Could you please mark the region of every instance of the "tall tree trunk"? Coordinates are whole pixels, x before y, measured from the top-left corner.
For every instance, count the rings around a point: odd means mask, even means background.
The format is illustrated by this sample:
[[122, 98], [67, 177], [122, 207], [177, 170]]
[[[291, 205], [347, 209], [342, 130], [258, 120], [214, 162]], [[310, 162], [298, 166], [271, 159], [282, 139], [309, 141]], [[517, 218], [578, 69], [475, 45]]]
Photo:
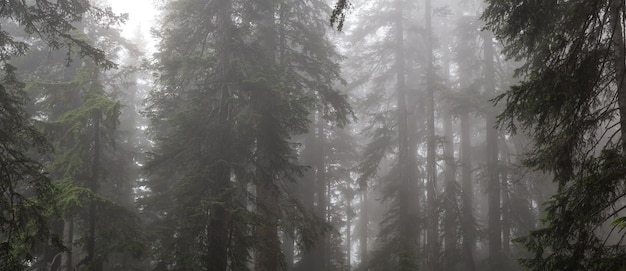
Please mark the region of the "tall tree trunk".
[[352, 195], [347, 201], [347, 207], [346, 228], [346, 249], [345, 249], [347, 257], [347, 270], [351, 270], [351, 241], [352, 243], [351, 237], [352, 217], [351, 212], [352, 214], [352, 208], [351, 203]]
[[[327, 223], [328, 196], [327, 191], [328, 186], [326, 172], [326, 163], [325, 142], [326, 140], [323, 117], [321, 112], [319, 112], [317, 118], [317, 135], [316, 148], [317, 152], [315, 165], [316, 171], [316, 188], [317, 204], [316, 212], [319, 217], [324, 219]], [[316, 266], [315, 270], [328, 270], [329, 260], [328, 250], [329, 242], [329, 234], [322, 234], [317, 242], [315, 250], [315, 259], [314, 263]]]
[[[492, 270], [499, 270], [497, 265], [501, 257], [501, 223], [500, 218], [501, 214], [500, 189], [500, 180], [498, 170], [498, 132], [496, 128], [496, 115], [492, 112], [486, 112], [485, 121], [486, 119], [486, 141], [487, 163], [487, 173], [488, 179], [487, 183], [488, 203], [488, 229], [489, 257], [492, 264]], [[490, 96], [495, 94], [495, 77], [494, 58], [495, 54], [492, 40], [493, 38], [491, 32], [485, 31], [482, 33], [484, 44], [484, 61], [485, 91]]]
[[[63, 253], [61, 261], [61, 271], [73, 271], [73, 257], [75, 250], [73, 250], [74, 234], [74, 214], [68, 214], [68, 218], [64, 219], [63, 230], [63, 244], [69, 249]], [[52, 111], [52, 119], [58, 120], [65, 112], [79, 107], [81, 103], [81, 92], [78, 88], [71, 91], [67, 109], [63, 109], [62, 112], [58, 112]], [[70, 149], [76, 142], [66, 141], [61, 143], [61, 148], [66, 149]], [[63, 77], [62, 81], [71, 81], [75, 75], [73, 72], [71, 75], [66, 73]], [[62, 179], [64, 175], [57, 172], [54, 177], [54, 179]], [[68, 69], [74, 71], [74, 66], [79, 65], [76, 63], [72, 63]]]
[[219, 203], [211, 206], [209, 222], [209, 243], [207, 249], [206, 269], [213, 271], [226, 271], [228, 267], [228, 247], [229, 249], [228, 231], [230, 216], [228, 209], [231, 204], [231, 192], [229, 192], [231, 184], [231, 171], [228, 162], [230, 159], [227, 157], [229, 150], [226, 149], [228, 145], [230, 126], [229, 116], [230, 108], [229, 103], [231, 94], [228, 85], [228, 74], [231, 68], [232, 48], [230, 41], [232, 33], [232, 26], [231, 17], [232, 9], [231, 2], [226, 0], [218, 0], [215, 5], [219, 10], [215, 13], [217, 14], [216, 25], [218, 36], [216, 40], [216, 46], [217, 66], [215, 76], [216, 81], [219, 82], [217, 87], [219, 103], [218, 114], [218, 125], [220, 129], [217, 140], [220, 144], [217, 148], [217, 155], [219, 159], [216, 164], [214, 176], [214, 187], [211, 188], [211, 199]]
[[[444, 171], [445, 179], [445, 196], [444, 201], [445, 215], [443, 219], [444, 229], [444, 248], [445, 270], [454, 270], [459, 261], [457, 255], [458, 255], [457, 240], [458, 240], [457, 223], [460, 223], [460, 213], [457, 199], [458, 197], [457, 168], [456, 160], [454, 154], [454, 132], [452, 120], [453, 116], [452, 110], [453, 106], [452, 102], [447, 101], [444, 103], [445, 107], [443, 110], [444, 114], [442, 118], [444, 134], [444, 155], [445, 167]], [[444, 46], [442, 58], [443, 66], [443, 75], [445, 83], [449, 81], [450, 71], [450, 52], [448, 49], [448, 41], [443, 39]]]
[[[267, 169], [265, 164], [262, 169], [257, 170], [257, 173], [260, 178], [259, 184], [257, 184], [257, 190], [258, 214], [262, 221], [257, 230], [257, 234], [260, 243], [257, 249], [255, 260], [255, 271], [274, 271], [280, 269], [280, 265], [281, 253], [280, 249], [281, 245], [277, 234], [278, 196], [277, 189], [272, 181], [273, 176], [264, 171]], [[263, 155], [258, 158], [266, 157]]]
[[[509, 256], [511, 255], [510, 245], [511, 231], [511, 220], [510, 222], [511, 214], [511, 193], [514, 191], [511, 191], [511, 185], [509, 182], [509, 173], [505, 166], [500, 170], [501, 178], [501, 197], [502, 203], [501, 214], [502, 220], [501, 224], [502, 228], [502, 252]], [[510, 164], [509, 154], [508, 152], [506, 139], [502, 135], [500, 142], [501, 142], [500, 153], [502, 161], [507, 163], [507, 165]]]
[[508, 181], [508, 172], [504, 171], [502, 174], [502, 188], [501, 192], [502, 202], [502, 224], [501, 222], [502, 230], [502, 252], [507, 255], [511, 255], [511, 250], [510, 246], [511, 238], [511, 209], [510, 211], [511, 204], [510, 189]]
[[[472, 164], [471, 127], [469, 109], [467, 108], [461, 112], [459, 117], [460, 123], [460, 155], [461, 177], [461, 187], [462, 191], [461, 196], [462, 208], [461, 212], [462, 236], [462, 259], [465, 270], [472, 271], [476, 270], [474, 259], [474, 251], [476, 244], [476, 234], [475, 230], [476, 224], [473, 209], [474, 193], [472, 173]], [[459, 68], [459, 79], [460, 89], [465, 92], [468, 92], [470, 87], [471, 71], [475, 68], [462, 61]]]
[[475, 246], [475, 223], [473, 211], [473, 194], [472, 165], [470, 122], [469, 116], [468, 112], [463, 112], [460, 117], [461, 127], [461, 166], [462, 188], [462, 227], [463, 249], [463, 266], [469, 271], [476, 271], [473, 253]]
[[63, 252], [61, 262], [61, 271], [73, 271], [72, 260], [72, 249], [74, 229], [73, 217], [69, 217], [64, 221], [63, 234], [63, 244], [67, 247], [68, 251]]
[[282, 249], [284, 257], [285, 267], [286, 270], [289, 271], [293, 270], [295, 253], [295, 241], [293, 238], [295, 231], [293, 228], [288, 226], [285, 230], [282, 240]]
[[[272, 114], [273, 106], [272, 93], [265, 88], [270, 86], [263, 86], [255, 93], [256, 105], [255, 111], [259, 113], [261, 119], [259, 125], [257, 139], [257, 208], [261, 223], [257, 228], [257, 235], [260, 241], [256, 251], [255, 264], [255, 271], [275, 271], [280, 269], [281, 253], [281, 247], [278, 235], [278, 226], [279, 208], [278, 204], [279, 192], [276, 182], [278, 177], [274, 169], [276, 165], [272, 165], [271, 153], [277, 151], [271, 149], [272, 143], [280, 139], [277, 133], [281, 128]], [[258, 2], [259, 11], [261, 16], [260, 28], [261, 44], [264, 54], [263, 58], [270, 67], [275, 67], [276, 63], [277, 44], [276, 39], [275, 11], [276, 5], [275, 0], [263, 0]]]
[[445, 256], [445, 270], [453, 270], [455, 265], [454, 257], [452, 256], [456, 253], [457, 235], [457, 217], [458, 217], [456, 173], [456, 165], [454, 155], [452, 123], [452, 115], [450, 114], [450, 110], [446, 109], [443, 118], [445, 140], [444, 147], [444, 159], [446, 163], [444, 174], [445, 176], [445, 196], [444, 201], [445, 215], [443, 219]]
[[[269, 112], [264, 112], [260, 108], [262, 118], [258, 137], [257, 156], [257, 167], [256, 171], [257, 181], [256, 188], [257, 210], [260, 221], [260, 225], [257, 226], [257, 235], [259, 242], [256, 250], [255, 265], [255, 271], [272, 271], [279, 270], [280, 266], [281, 252], [280, 250], [281, 246], [278, 236], [278, 224], [279, 209], [278, 205], [279, 191], [275, 183], [277, 176], [270, 161], [271, 151], [268, 147], [274, 138], [275, 121]], [[259, 99], [260, 104], [267, 104], [271, 102], [266, 95], [259, 95], [254, 99]]]
[[[249, 219], [246, 214], [242, 214], [239, 212], [229, 212], [230, 218], [230, 223], [228, 231], [229, 234], [228, 241], [229, 248], [227, 252], [233, 256], [229, 256], [228, 271], [249, 271], [249, 260], [250, 246], [245, 242], [241, 242], [250, 238], [250, 233], [249, 224], [240, 222]], [[240, 188], [236, 190], [236, 193], [232, 196], [234, 200], [233, 204], [239, 208], [246, 209], [249, 205], [249, 199], [250, 186], [246, 177], [240, 176], [236, 176]], [[239, 224], [235, 222], [239, 220]]]
[[613, 31], [612, 41], [615, 71], [615, 77], [617, 88], [618, 103], [619, 107], [622, 142], [622, 150], [625, 155], [626, 153], [626, 62], [625, 64], [626, 58], [625, 45], [623, 32], [624, 6], [624, 0], [611, 0], [610, 9], [610, 21]]
[[367, 188], [363, 186], [361, 193], [361, 203], [359, 224], [359, 248], [360, 266], [366, 271], [365, 267], [368, 261], [367, 253], [368, 253], [367, 249], [368, 229], [368, 223], [367, 192]]
[[410, 163], [415, 159], [410, 159], [414, 154], [411, 153], [408, 120], [406, 78], [404, 39], [403, 2], [399, 0], [395, 1], [396, 17], [394, 29], [395, 43], [395, 62], [397, 105], [398, 128], [399, 150], [398, 158], [399, 168], [399, 179], [400, 183], [398, 195], [399, 199], [399, 218], [401, 237], [399, 251], [399, 270], [403, 271], [416, 270], [418, 250], [417, 243], [417, 232], [413, 209], [417, 207], [413, 204], [415, 197], [416, 191], [412, 190], [415, 181], [411, 172], [414, 170], [415, 165]]
[[[315, 170], [312, 168], [308, 168], [303, 174], [299, 193], [301, 197], [302, 203], [306, 210], [315, 211], [315, 193], [311, 192], [316, 190]], [[302, 162], [303, 165], [314, 165], [315, 163], [316, 147], [317, 149], [314, 129], [310, 129], [308, 133], [304, 137], [304, 149], [301, 154]], [[304, 251], [301, 259], [298, 264], [299, 270], [306, 271], [314, 271], [315, 263], [315, 248], [308, 251]], [[314, 119], [314, 115], [312, 115], [310, 119]]]
[[[92, 199], [89, 204], [88, 233], [88, 237], [86, 245], [88, 257], [86, 263], [90, 270], [98, 271], [102, 270], [103, 264], [101, 257], [97, 256], [95, 250], [96, 234], [97, 212], [95, 199]], [[100, 173], [100, 123], [102, 115], [100, 111], [96, 110], [93, 114], [93, 148], [92, 167], [91, 172], [92, 174], [90, 186], [92, 193], [96, 194], [98, 190], [98, 186]]]
[[436, 271], [440, 270], [439, 261], [439, 242], [438, 221], [437, 190], [437, 179], [436, 156], [435, 119], [434, 86], [433, 82], [435, 74], [433, 60], [432, 24], [431, 7], [431, 0], [425, 0], [425, 7], [426, 49], [427, 58], [426, 69], [427, 91], [427, 185], [427, 208], [428, 212], [427, 219], [427, 270], [432, 271]]

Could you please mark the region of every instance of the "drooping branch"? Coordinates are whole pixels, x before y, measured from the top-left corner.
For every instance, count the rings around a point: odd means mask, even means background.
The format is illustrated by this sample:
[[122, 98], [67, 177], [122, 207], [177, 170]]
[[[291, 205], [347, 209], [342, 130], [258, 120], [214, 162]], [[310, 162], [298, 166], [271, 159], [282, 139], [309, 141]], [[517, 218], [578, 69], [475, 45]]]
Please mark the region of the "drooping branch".
[[347, 0], [337, 0], [337, 1], [333, 10], [332, 13], [330, 21], [331, 27], [335, 27], [336, 24], [337, 31], [341, 31], [343, 28], [344, 23], [346, 15], [346, 14], [351, 5], [349, 1]]

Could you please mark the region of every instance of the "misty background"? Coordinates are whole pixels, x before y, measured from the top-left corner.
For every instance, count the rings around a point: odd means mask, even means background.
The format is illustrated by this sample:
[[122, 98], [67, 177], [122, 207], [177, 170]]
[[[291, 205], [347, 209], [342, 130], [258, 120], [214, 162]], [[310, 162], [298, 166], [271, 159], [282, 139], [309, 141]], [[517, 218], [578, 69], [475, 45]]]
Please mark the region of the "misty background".
[[304, 0], [41, 0], [2, 2], [0, 12], [0, 270], [149, 270], [272, 271], [431, 270], [624, 270], [626, 266], [624, 235], [626, 129], [626, 60], [624, 32], [626, 6], [622, 0], [564, 1], [432, 0]]

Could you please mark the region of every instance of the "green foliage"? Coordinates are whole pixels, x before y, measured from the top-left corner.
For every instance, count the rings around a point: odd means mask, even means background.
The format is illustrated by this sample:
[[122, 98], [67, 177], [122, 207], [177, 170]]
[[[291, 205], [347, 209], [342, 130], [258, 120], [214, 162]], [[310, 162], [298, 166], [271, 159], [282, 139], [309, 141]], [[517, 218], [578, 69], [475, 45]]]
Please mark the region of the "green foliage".
[[[28, 268], [51, 268], [61, 253], [73, 244], [61, 244], [58, 236], [58, 212], [65, 219], [75, 218], [77, 232], [86, 229], [89, 205], [93, 205], [100, 216], [96, 236], [83, 235], [98, 240], [97, 257], [126, 253], [137, 256], [144, 250], [143, 237], [138, 216], [129, 210], [132, 191], [122, 191], [122, 187], [130, 189], [128, 168], [135, 166], [124, 148], [116, 149], [117, 131], [121, 107], [105, 90], [112, 87], [101, 71], [116, 66], [110, 57], [120, 46], [121, 36], [111, 26], [124, 20], [126, 16], [116, 16], [110, 9], [93, 6], [91, 1], [79, 0], [57, 1], [5, 1], [0, 10], [1, 29], [0, 34], [0, 78], [0, 204], [0, 270], [20, 270]], [[91, 58], [76, 65], [71, 60]], [[102, 169], [97, 173], [93, 168], [93, 161]], [[66, 54], [49, 51], [66, 48]], [[87, 244], [88, 240], [78, 240], [74, 245]], [[122, 193], [127, 196], [123, 204], [119, 202]], [[34, 111], [35, 120], [24, 111]], [[96, 181], [103, 182], [95, 187], [90, 184]], [[18, 79], [26, 78], [26, 87]], [[99, 156], [94, 149], [102, 148]], [[107, 47], [106, 52], [95, 47]], [[98, 144], [95, 138], [105, 138]], [[58, 151], [52, 155], [52, 146]], [[80, 255], [80, 251], [74, 251], [74, 255]], [[19, 72], [13, 65], [20, 67]]]
[[[518, 240], [534, 253], [534, 258], [521, 260], [522, 264], [533, 270], [617, 270], [623, 268], [624, 247], [621, 242], [622, 231], [614, 231], [620, 222], [609, 225], [622, 208], [625, 172], [623, 166], [623, 138], [618, 140], [618, 120], [623, 118], [617, 111], [625, 105], [618, 102], [617, 88], [621, 88], [621, 83], [616, 81], [621, 76], [614, 64], [613, 26], [608, 14], [615, 11], [608, 7], [611, 1], [520, 1], [516, 2], [488, 0], [489, 5], [483, 16], [488, 26], [505, 45], [504, 53], [510, 58], [526, 61], [517, 73], [523, 80], [497, 99], [506, 103], [506, 108], [500, 117], [500, 123], [514, 133], [519, 128], [533, 137], [534, 148], [525, 159], [525, 164], [535, 169], [554, 173], [554, 180], [559, 186], [558, 192], [545, 204], [546, 214], [543, 227]], [[617, 12], [623, 16], [623, 5]]]
[[351, 46], [348, 65], [359, 73], [354, 80], [353, 86], [357, 89], [363, 88], [364, 95], [357, 101], [361, 114], [359, 118], [365, 123], [362, 131], [368, 142], [365, 146], [357, 168], [359, 186], [363, 189], [371, 189], [380, 193], [377, 198], [382, 201], [386, 211], [379, 224], [380, 228], [367, 263], [361, 262], [362, 268], [373, 270], [413, 270], [418, 267], [422, 253], [418, 247], [418, 231], [423, 225], [418, 218], [422, 199], [418, 185], [420, 179], [421, 163], [417, 158], [417, 149], [426, 145], [424, 129], [425, 123], [424, 105], [425, 75], [423, 56], [428, 53], [413, 45], [423, 42], [423, 30], [420, 25], [422, 18], [412, 13], [416, 2], [394, 1], [377, 1], [361, 5], [363, 9], [359, 10], [361, 22], [347, 29]]
[[[58, 52], [53, 52], [35, 68], [28, 66], [23, 68], [37, 71], [28, 75], [26, 88], [35, 102], [32, 106], [47, 137], [55, 147], [55, 155], [45, 158], [56, 188], [53, 204], [65, 222], [64, 227], [71, 223], [75, 233], [82, 233], [82, 238], [77, 240], [63, 232], [55, 213], [48, 216], [49, 223], [57, 230], [56, 234], [64, 234], [65, 247], [84, 248], [89, 256], [78, 262], [78, 265], [102, 262], [113, 269], [117, 261], [124, 261], [128, 269], [135, 263], [128, 260], [137, 257], [145, 250], [143, 235], [138, 215], [134, 213], [132, 185], [135, 177], [133, 169], [135, 165], [131, 155], [132, 147], [120, 140], [123, 132], [118, 130], [122, 106], [120, 102], [114, 100], [111, 90], [118, 88], [121, 83], [91, 60], [86, 60], [60, 68], [54, 60], [60, 59]], [[90, 44], [94, 34], [100, 34], [95, 43], [107, 45], [107, 54], [119, 49], [119, 37], [114, 30], [103, 31], [98, 22], [90, 18], [82, 22], [81, 29], [73, 31], [72, 35]], [[56, 260], [48, 255], [57, 251], [55, 247], [43, 246], [42, 251], [34, 265], [54, 264]], [[17, 61], [35, 57], [42, 52], [36, 50]], [[71, 252], [78, 257], [83, 257], [83, 251], [75, 249]], [[88, 231], [92, 224], [96, 225], [94, 234]], [[95, 244], [93, 250], [88, 249], [90, 243]], [[106, 263], [107, 258], [112, 262]]]
[[358, 170], [360, 174], [359, 181], [359, 185], [362, 189], [368, 187], [367, 182], [377, 176], [381, 162], [383, 161], [390, 148], [392, 137], [392, 132], [386, 124], [381, 127], [374, 130], [372, 134], [372, 140], [365, 148], [362, 155], [363, 157], [358, 166]]
[[529, 236], [517, 240], [525, 245], [529, 250], [537, 253], [535, 259], [525, 259], [521, 262], [538, 270], [586, 270], [590, 269], [605, 270], [616, 270], [625, 264], [623, 260], [619, 260], [625, 252], [624, 247], [620, 245], [612, 245], [606, 241], [620, 235], [619, 230], [612, 236], [613, 231], [619, 226], [619, 219], [614, 221], [611, 226], [611, 231], [608, 236], [603, 237], [595, 233], [604, 223], [608, 223], [622, 208], [614, 205], [625, 193], [621, 179], [626, 175], [622, 158], [616, 153], [606, 151], [599, 157], [594, 159], [585, 170], [585, 175], [561, 190], [546, 203], [546, 217], [544, 228], [531, 232]]
[[53, 189], [44, 173], [41, 165], [27, 155], [27, 151], [33, 150], [40, 153], [48, 152], [50, 149], [41, 133], [33, 125], [27, 114], [23, 110], [25, 95], [22, 89], [23, 85], [15, 78], [15, 68], [7, 64], [3, 67], [0, 88], [0, 143], [0, 205], [0, 268], [10, 270], [22, 269], [27, 261], [33, 258], [32, 251], [36, 244], [48, 240], [50, 233], [44, 217], [48, 211]]
[[[103, 50], [97, 49], [84, 40], [73, 36], [71, 32], [75, 29], [75, 24], [83, 20], [86, 16], [90, 16], [105, 25], [115, 24], [125, 20], [125, 16], [118, 16], [109, 8], [104, 9], [93, 6], [89, 1], [75, 0], [56, 2], [44, 0], [36, 2], [14, 1], [5, 4], [0, 14], [1, 18], [9, 18], [21, 28], [27, 35], [38, 35], [53, 49], [59, 49], [65, 47], [70, 51], [72, 47], [76, 47], [80, 57], [89, 56], [97, 63], [107, 67], [113, 67], [114, 63], [107, 59]], [[0, 35], [3, 45], [6, 49], [0, 55], [1, 61], [6, 61], [12, 56], [26, 54], [29, 44], [16, 38], [9, 33], [2, 31]], [[69, 52], [66, 62], [71, 61]]]
[[89, 203], [95, 202], [100, 214], [108, 219], [101, 220], [98, 226], [101, 230], [98, 238], [106, 242], [109, 247], [102, 245], [100, 249], [104, 252], [129, 252], [135, 254], [141, 253], [143, 249], [143, 244], [137, 240], [141, 240], [141, 227], [137, 215], [126, 207], [107, 198], [87, 188], [77, 185], [71, 180], [67, 179], [55, 182], [56, 195], [57, 199], [55, 201], [64, 214], [64, 217], [73, 216], [77, 214], [86, 215], [86, 211]]
[[[151, 129], [156, 141], [156, 148], [147, 166], [149, 194], [142, 201], [146, 212], [155, 218], [151, 229], [159, 238], [154, 242], [156, 269], [168, 266], [191, 270], [227, 261], [234, 264], [231, 268], [245, 270], [253, 246], [260, 247], [269, 241], [251, 236], [250, 228], [272, 227], [296, 229], [294, 234], [306, 248], [325, 227], [298, 203], [287, 188], [305, 168], [297, 163], [296, 143], [292, 137], [306, 132], [309, 127], [309, 115], [316, 110], [323, 111], [326, 119], [341, 125], [346, 123], [352, 113], [345, 96], [335, 89], [335, 84], [340, 83], [338, 57], [325, 37], [320, 19], [325, 7], [321, 2], [279, 1], [273, 5], [276, 23], [268, 26], [262, 19], [265, 2], [255, 1], [169, 1], [164, 11], [164, 28], [158, 33], [161, 40], [156, 65], [158, 87], [151, 94], [148, 115], [151, 120]], [[266, 218], [246, 208], [250, 203], [262, 211], [276, 207], [266, 205], [247, 190], [251, 184], [268, 187], [274, 192], [279, 211]], [[274, 37], [276, 48], [266, 47]], [[218, 255], [223, 249], [231, 254]]]
[[23, 108], [26, 100], [23, 90], [23, 84], [17, 80], [14, 67], [5, 63], [2, 70], [2, 79], [0, 83], [0, 142], [0, 191], [0, 209], [2, 209], [0, 217], [0, 269], [21, 269], [25, 264], [27, 260], [32, 259], [32, 250], [35, 244], [47, 240], [49, 233], [46, 222], [43, 218], [48, 209], [47, 207], [52, 191], [49, 181], [43, 173], [42, 166], [26, 154], [28, 150], [32, 150], [42, 153], [49, 151], [50, 149], [41, 133], [35, 128]]
[[0, 139], [2, 143], [0, 147], [0, 187], [2, 192], [0, 199], [1, 218], [0, 223], [0, 270], [17, 270], [24, 269], [34, 257], [33, 252], [34, 246], [51, 240], [53, 245], [60, 247], [59, 240], [52, 236], [46, 218], [54, 204], [55, 191], [44, 171], [43, 167], [32, 157], [49, 153], [50, 147], [41, 133], [35, 128], [29, 115], [25, 113], [26, 97], [23, 91], [24, 86], [17, 78], [16, 68], [8, 63], [12, 58], [26, 54], [31, 40], [17, 36], [21, 34], [38, 36], [53, 49], [64, 47], [77, 49], [81, 56], [88, 56], [94, 58], [95, 62], [109, 68], [114, 64], [106, 59], [102, 50], [97, 49], [81, 39], [72, 36], [73, 24], [78, 22], [88, 13], [104, 23], [118, 22], [121, 18], [114, 15], [111, 10], [92, 7], [87, 1], [72, 0], [59, 2], [43, 1], [10, 1], [3, 4], [0, 13], [4, 30], [0, 32], [0, 59], [2, 66], [2, 80], [0, 84]]

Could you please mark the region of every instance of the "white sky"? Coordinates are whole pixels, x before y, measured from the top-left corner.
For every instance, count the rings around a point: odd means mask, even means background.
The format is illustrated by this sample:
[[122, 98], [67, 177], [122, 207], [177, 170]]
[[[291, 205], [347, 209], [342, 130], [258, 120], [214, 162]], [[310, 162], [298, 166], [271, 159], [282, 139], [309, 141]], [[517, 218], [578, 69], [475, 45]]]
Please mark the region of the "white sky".
[[127, 38], [132, 38], [136, 33], [137, 28], [140, 26], [143, 37], [151, 44], [146, 48], [153, 48], [154, 41], [150, 34], [150, 30], [155, 22], [155, 16], [157, 15], [156, 4], [157, 0], [107, 0], [115, 13], [129, 13], [129, 19], [123, 28], [123, 35]]

